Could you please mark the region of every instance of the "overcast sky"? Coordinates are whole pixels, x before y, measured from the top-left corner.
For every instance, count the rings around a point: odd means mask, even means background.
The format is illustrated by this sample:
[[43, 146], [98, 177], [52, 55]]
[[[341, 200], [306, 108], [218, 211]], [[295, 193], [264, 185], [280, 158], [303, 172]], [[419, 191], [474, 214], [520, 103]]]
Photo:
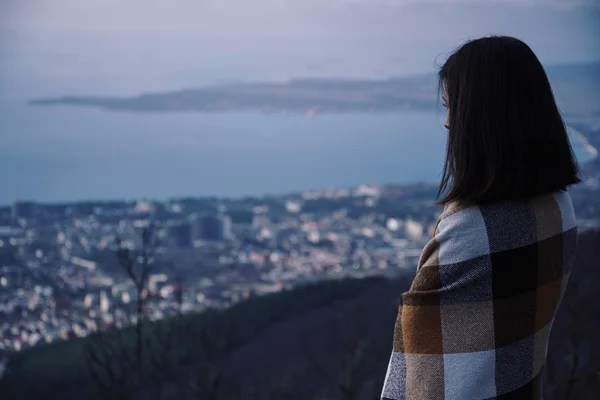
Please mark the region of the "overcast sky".
[[433, 71], [435, 61], [466, 39], [489, 34], [509, 34], [527, 41], [545, 64], [600, 59], [600, 0], [477, 0], [116, 0], [0, 0], [0, 95], [14, 98], [62, 94], [128, 94], [235, 81], [280, 80], [301, 76], [385, 77]]

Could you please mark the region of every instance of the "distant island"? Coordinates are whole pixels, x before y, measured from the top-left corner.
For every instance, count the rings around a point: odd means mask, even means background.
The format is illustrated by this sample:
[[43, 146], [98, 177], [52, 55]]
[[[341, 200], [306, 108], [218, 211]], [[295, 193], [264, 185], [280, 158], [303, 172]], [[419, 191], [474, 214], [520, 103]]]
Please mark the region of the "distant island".
[[[31, 100], [30, 105], [41, 106], [63, 105], [100, 108], [105, 110], [135, 112], [172, 112], [181, 111], [214, 112], [239, 111], [271, 113], [275, 112], [304, 113], [311, 115], [319, 113], [384, 112], [408, 110], [432, 110], [438, 105], [436, 75], [425, 75], [377, 80], [353, 79], [297, 79], [281, 83], [241, 83], [159, 93], [143, 94], [131, 97], [68, 96]], [[600, 117], [600, 62], [556, 65], [546, 68], [562, 111], [575, 116]]]
[[420, 109], [430, 109], [436, 106], [435, 83], [435, 76], [427, 76], [419, 78], [375, 80], [325, 79], [298, 79], [283, 83], [243, 83], [161, 93], [147, 94], [126, 98], [98, 97], [75, 97], [71, 96], [31, 101], [35, 105], [65, 105], [98, 107], [106, 110], [153, 112], [184, 111], [218, 112], [225, 111], [329, 113], [338, 112], [386, 111], [415, 108]]

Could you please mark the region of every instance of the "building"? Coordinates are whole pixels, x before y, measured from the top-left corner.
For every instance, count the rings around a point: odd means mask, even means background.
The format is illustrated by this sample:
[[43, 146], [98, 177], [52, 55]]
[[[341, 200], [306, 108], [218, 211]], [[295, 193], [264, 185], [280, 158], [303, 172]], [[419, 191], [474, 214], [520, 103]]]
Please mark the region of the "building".
[[217, 214], [209, 214], [192, 217], [192, 235], [194, 240], [213, 241], [222, 241], [230, 239], [232, 235], [231, 228], [232, 223], [230, 216], [219, 213]]
[[106, 293], [107, 292], [101, 291], [100, 294], [100, 311], [105, 314], [106, 313], [109, 311], [110, 307], [110, 301]]
[[166, 228], [167, 234], [167, 240], [173, 247], [180, 248], [189, 248], [193, 246], [192, 226], [189, 222], [185, 221], [170, 223]]
[[34, 202], [24, 201], [18, 201], [13, 203], [11, 215], [13, 220], [21, 219], [27, 219], [27, 220], [35, 218], [37, 214], [37, 206]]
[[224, 240], [228, 240], [232, 238], [233, 234], [232, 229], [232, 222], [231, 218], [227, 215], [222, 215], [221, 217], [223, 230], [222, 231], [223, 238]]

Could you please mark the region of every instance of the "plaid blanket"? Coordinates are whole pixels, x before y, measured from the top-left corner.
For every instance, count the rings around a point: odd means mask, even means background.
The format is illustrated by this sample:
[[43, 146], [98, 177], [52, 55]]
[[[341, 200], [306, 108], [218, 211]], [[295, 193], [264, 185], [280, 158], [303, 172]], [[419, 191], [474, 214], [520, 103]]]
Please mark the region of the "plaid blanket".
[[551, 326], [567, 282], [577, 246], [577, 228], [571, 200], [567, 192], [558, 192], [525, 201], [502, 202], [461, 208], [455, 204], [448, 204], [441, 215], [432, 240], [425, 246], [419, 262], [417, 274], [409, 291], [403, 294], [394, 333], [393, 351], [384, 383], [382, 399], [541, 399], [541, 384]]

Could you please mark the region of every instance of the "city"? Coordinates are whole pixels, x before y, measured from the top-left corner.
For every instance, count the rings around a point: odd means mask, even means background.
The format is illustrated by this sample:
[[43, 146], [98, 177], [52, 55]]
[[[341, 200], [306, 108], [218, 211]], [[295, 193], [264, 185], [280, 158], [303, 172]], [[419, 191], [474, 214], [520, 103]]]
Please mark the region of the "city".
[[[154, 320], [182, 311], [201, 311], [209, 307], [221, 308], [251, 297], [319, 280], [376, 275], [396, 276], [412, 273], [422, 248], [430, 237], [441, 209], [434, 205], [436, 187], [430, 183], [403, 187], [385, 186], [367, 186], [294, 195], [234, 200], [204, 199], [185, 199], [162, 202], [149, 201], [50, 205], [21, 202], [0, 209], [0, 312], [3, 321], [0, 327], [0, 351], [16, 351], [39, 344], [85, 336], [94, 330], [130, 325], [136, 287], [118, 261], [117, 252], [119, 245], [138, 255], [143, 246], [143, 232], [153, 227], [151, 269], [146, 290], [141, 294], [146, 300], [146, 315]], [[597, 187], [595, 181], [589, 180], [571, 193], [575, 204], [590, 204], [592, 212], [580, 213], [582, 228], [600, 226], [600, 212], [594, 207]]]
[[59, 205], [44, 205], [27, 202], [17, 202], [0, 210], [0, 315], [0, 351], [16, 351], [40, 344], [84, 336], [96, 330], [131, 324], [131, 313], [135, 300], [135, 286], [119, 263], [117, 256], [118, 245], [140, 254], [143, 233], [151, 224], [154, 237], [147, 289], [141, 294], [146, 300], [146, 315], [153, 320], [181, 311], [200, 311], [210, 307], [225, 307], [247, 298], [314, 281], [353, 276], [385, 275], [390, 276], [412, 273], [422, 247], [430, 237], [440, 210], [434, 203], [435, 189], [434, 185], [421, 184], [405, 187], [361, 186], [357, 188], [242, 200], [184, 199], [161, 203], [148, 201]]

